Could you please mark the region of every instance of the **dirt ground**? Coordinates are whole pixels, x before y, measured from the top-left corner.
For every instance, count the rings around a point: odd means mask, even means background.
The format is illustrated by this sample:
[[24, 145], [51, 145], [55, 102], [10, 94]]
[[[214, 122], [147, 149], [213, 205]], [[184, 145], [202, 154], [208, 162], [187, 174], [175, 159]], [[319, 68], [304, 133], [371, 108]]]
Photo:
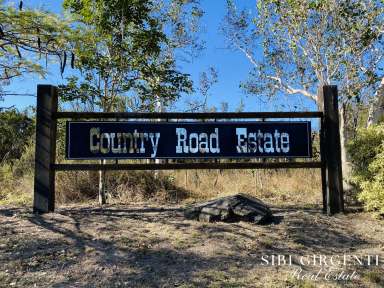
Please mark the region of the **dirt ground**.
[[[330, 217], [323, 215], [318, 207], [274, 207], [275, 222], [268, 225], [260, 226], [248, 223], [203, 223], [185, 220], [180, 206], [149, 206], [138, 204], [134, 205], [112, 205], [101, 208], [92, 205], [59, 207], [55, 213], [40, 216], [32, 214], [30, 209], [22, 208], [0, 207], [0, 287], [384, 287], [384, 229], [383, 220], [375, 220], [368, 214], [360, 212]], [[332, 264], [326, 257], [334, 256], [336, 260], [347, 259], [346, 265], [341, 261]], [[372, 262], [367, 262], [370, 254]], [[374, 259], [380, 260], [377, 266]], [[321, 267], [317, 261], [323, 261]]]

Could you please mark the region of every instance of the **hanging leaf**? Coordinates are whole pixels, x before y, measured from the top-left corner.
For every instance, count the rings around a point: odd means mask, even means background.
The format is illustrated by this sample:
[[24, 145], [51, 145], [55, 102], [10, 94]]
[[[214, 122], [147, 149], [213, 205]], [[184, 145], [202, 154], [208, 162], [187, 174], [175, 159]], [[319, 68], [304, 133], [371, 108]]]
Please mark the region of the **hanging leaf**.
[[3, 31], [1, 24], [0, 26], [0, 36], [2, 39], [5, 35]]
[[15, 46], [19, 59], [20, 58], [21, 60], [22, 56], [18, 46], [16, 44]]
[[[41, 50], [41, 39], [38, 35], [37, 41], [38, 39], [38, 48], [40, 52]], [[40, 32], [40, 30], [38, 27], [37, 29], [37, 33], [39, 36]]]
[[75, 64], [74, 66], [75, 62], [75, 55], [72, 51], [71, 56], [71, 68], [74, 69], [74, 68]]
[[19, 10], [22, 11], [23, 5], [23, 1], [20, 1], [19, 6]]
[[[64, 50], [64, 56], [61, 67], [61, 74], [63, 74], [66, 66], [67, 58], [67, 54]], [[61, 61], [61, 56], [60, 59]]]
[[60, 67], [60, 71], [62, 75], [63, 63], [62, 58], [60, 54], [61, 53], [57, 53], [58, 59], [59, 57]]

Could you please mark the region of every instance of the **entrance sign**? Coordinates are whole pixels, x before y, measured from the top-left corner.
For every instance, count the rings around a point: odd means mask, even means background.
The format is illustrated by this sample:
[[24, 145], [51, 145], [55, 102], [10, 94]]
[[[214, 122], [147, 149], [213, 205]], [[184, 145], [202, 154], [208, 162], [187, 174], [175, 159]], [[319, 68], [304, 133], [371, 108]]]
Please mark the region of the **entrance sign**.
[[[53, 212], [55, 208], [55, 175], [56, 171], [81, 170], [167, 170], [190, 169], [310, 169], [317, 168], [321, 170], [323, 205], [323, 211], [330, 215], [344, 210], [337, 86], [326, 86], [320, 87], [318, 96], [320, 111], [282, 112], [229, 112], [189, 113], [167, 112], [152, 113], [146, 112], [58, 112], [58, 89], [50, 85], [37, 85], [36, 139], [33, 211], [37, 213]], [[67, 122], [67, 136], [66, 155], [68, 159], [79, 159], [74, 162], [56, 163], [57, 119], [65, 119], [78, 120]], [[319, 138], [320, 158], [300, 159], [312, 157], [310, 121], [292, 122], [291, 119], [318, 119], [320, 125]], [[158, 158], [175, 159], [198, 159], [194, 161], [175, 161], [159, 163], [152, 161], [109, 161], [105, 164], [98, 161], [81, 162], [81, 159], [106, 159], [154, 159]], [[211, 122], [169, 122], [182, 120], [203, 120]], [[265, 158], [261, 160], [240, 161], [244, 158]], [[100, 120], [118, 119], [126, 121], [105, 122]], [[167, 122], [149, 122], [156, 119], [166, 119]], [[287, 122], [271, 121], [274, 119], [290, 119]], [[227, 160], [213, 161], [208, 158], [220, 159], [227, 158]], [[245, 119], [251, 122], [240, 122]]]
[[242, 158], [312, 157], [311, 136], [311, 126], [309, 121], [297, 122], [203, 122], [130, 122], [110, 121], [106, 122], [94, 121], [67, 121], [66, 153], [67, 159], [133, 159], [150, 158], [155, 159], [204, 158]]

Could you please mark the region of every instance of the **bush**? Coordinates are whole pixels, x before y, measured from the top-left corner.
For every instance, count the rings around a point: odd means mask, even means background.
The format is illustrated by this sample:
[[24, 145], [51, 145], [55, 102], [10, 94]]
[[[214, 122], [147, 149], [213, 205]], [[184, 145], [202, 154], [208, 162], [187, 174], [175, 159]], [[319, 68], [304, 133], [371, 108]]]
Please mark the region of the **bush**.
[[19, 159], [24, 151], [25, 147], [32, 137], [33, 135], [35, 126], [34, 121], [29, 115], [28, 111], [20, 112], [15, 109], [11, 109], [6, 111], [0, 112], [0, 163], [11, 162]]
[[384, 124], [374, 125], [365, 129], [359, 129], [356, 138], [349, 144], [348, 148], [352, 159], [353, 167], [353, 176], [352, 181], [361, 189], [357, 199], [363, 202], [367, 211], [374, 211], [384, 215]]
[[359, 200], [364, 202], [367, 210], [373, 211], [377, 211], [384, 216], [384, 142], [379, 148], [383, 151], [376, 155], [373, 161], [369, 164], [368, 169], [369, 173], [374, 176], [369, 180], [362, 181], [360, 185], [362, 189], [362, 191], [359, 196]]

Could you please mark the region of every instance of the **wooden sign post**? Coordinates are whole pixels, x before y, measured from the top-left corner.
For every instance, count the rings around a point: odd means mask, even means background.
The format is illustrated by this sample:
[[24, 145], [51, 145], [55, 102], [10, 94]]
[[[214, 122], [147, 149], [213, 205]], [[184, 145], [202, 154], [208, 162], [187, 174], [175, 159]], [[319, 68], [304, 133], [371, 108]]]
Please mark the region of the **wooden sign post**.
[[323, 166], [322, 169], [322, 177], [323, 195], [325, 199], [324, 209], [327, 214], [332, 214], [339, 213], [344, 211], [344, 203], [342, 177], [341, 148], [339, 126], [338, 93], [337, 87], [333, 85], [331, 86], [322, 86], [319, 92], [320, 107], [322, 108], [324, 114], [321, 127], [322, 132], [321, 135], [321, 154]]
[[53, 115], [57, 110], [58, 105], [57, 88], [50, 85], [38, 85], [37, 90], [37, 101], [36, 124], [36, 139], [35, 162], [34, 194], [33, 207], [33, 211], [36, 213], [42, 213], [53, 212], [55, 207], [55, 170], [51, 167], [55, 163], [56, 149], [56, 136], [57, 122]]

